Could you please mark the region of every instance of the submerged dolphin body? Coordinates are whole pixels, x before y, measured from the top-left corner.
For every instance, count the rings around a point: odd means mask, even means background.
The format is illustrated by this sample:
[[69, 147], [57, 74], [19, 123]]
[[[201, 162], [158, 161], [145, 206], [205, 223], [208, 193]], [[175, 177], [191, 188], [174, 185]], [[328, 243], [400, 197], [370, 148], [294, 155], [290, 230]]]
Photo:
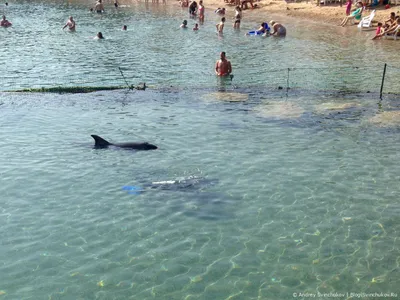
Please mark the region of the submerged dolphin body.
[[126, 143], [111, 143], [107, 141], [99, 136], [95, 135], [91, 135], [94, 140], [95, 140], [95, 144], [94, 147], [97, 148], [108, 148], [109, 146], [113, 146], [121, 148], [137, 150], [153, 150], [158, 149], [158, 147], [154, 145], [150, 144], [146, 142], [142, 143], [132, 143], [134, 142]]

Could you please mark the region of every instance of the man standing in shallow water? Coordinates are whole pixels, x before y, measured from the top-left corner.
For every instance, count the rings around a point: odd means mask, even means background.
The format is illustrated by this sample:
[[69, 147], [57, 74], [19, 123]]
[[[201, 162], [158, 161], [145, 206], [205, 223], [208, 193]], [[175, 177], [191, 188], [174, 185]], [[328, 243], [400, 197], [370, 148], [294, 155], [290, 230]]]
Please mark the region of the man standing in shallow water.
[[220, 59], [216, 62], [215, 67], [215, 72], [217, 76], [229, 76], [232, 71], [231, 63], [226, 58], [226, 54], [225, 52], [221, 52], [220, 55]]
[[64, 28], [68, 27], [69, 31], [75, 31], [75, 27], [76, 25], [75, 21], [74, 21], [72, 16], [70, 16], [64, 27], [61, 29], [66, 29]]

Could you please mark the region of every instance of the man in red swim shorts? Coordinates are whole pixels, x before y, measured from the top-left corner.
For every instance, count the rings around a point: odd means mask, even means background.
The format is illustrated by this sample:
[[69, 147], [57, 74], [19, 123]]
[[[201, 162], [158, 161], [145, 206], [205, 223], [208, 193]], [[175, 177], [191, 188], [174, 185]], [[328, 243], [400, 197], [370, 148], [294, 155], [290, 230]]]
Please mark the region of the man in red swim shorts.
[[226, 58], [226, 54], [225, 52], [221, 52], [220, 55], [220, 59], [216, 62], [215, 67], [215, 72], [217, 76], [229, 76], [232, 71], [231, 63]]

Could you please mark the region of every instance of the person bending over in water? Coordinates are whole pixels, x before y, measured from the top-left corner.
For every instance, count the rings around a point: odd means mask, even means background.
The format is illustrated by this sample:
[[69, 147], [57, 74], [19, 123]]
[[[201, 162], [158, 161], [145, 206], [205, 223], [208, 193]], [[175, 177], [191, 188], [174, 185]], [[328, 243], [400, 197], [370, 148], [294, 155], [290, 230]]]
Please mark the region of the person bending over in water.
[[12, 26], [12, 23], [7, 20], [6, 18], [7, 17], [3, 15], [2, 18], [1, 23], [0, 21], [0, 26], [3, 27], [8, 27]]
[[197, 3], [198, 2], [194, 1], [189, 5], [189, 15], [193, 17], [196, 16], [197, 8]]
[[[270, 25], [272, 26], [272, 30], [274, 30], [270, 33], [268, 34], [272, 35], [279, 36], [283, 37], [286, 36], [286, 28], [281, 24], [274, 21], [270, 21]], [[262, 36], [265, 36], [269, 33], [266, 33]]]
[[232, 71], [232, 69], [230, 61], [226, 59], [226, 54], [225, 52], [221, 52], [220, 55], [220, 59], [216, 62], [215, 67], [215, 72], [217, 76], [229, 76]]
[[217, 24], [216, 25], [217, 33], [222, 34], [223, 34], [224, 24], [226, 20], [225, 17], [222, 17], [221, 20], [221, 22]]
[[64, 28], [68, 27], [69, 31], [75, 31], [75, 27], [76, 25], [75, 21], [74, 21], [72, 16], [70, 16], [68, 20], [62, 29], [66, 29]]

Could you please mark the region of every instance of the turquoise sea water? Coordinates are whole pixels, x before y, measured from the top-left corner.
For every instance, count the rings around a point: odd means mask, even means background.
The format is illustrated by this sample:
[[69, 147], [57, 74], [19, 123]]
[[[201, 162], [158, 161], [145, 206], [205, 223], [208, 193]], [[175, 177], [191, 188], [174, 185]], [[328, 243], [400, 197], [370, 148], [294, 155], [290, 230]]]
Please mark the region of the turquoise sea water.
[[[396, 44], [387, 41], [372, 43], [365, 32], [347, 37], [352, 30], [326, 26], [323, 34], [315, 31], [317, 25], [286, 19], [289, 34], [286, 39], [251, 39], [243, 35], [246, 29], [253, 29], [257, 24], [246, 20], [239, 34], [227, 26], [224, 38], [216, 37], [213, 27], [217, 18], [208, 12], [209, 21], [197, 33], [177, 29], [187, 12], [173, 6], [134, 4], [100, 16], [88, 13], [88, 5], [20, 3], [10, 4], [7, 14], [14, 27], [0, 32], [4, 45], [1, 49], [3, 90], [33, 86], [49, 86], [66, 82], [73, 85], [107, 85], [124, 84], [117, 67], [122, 67], [130, 83], [147, 82], [151, 87], [145, 91], [122, 90], [84, 94], [38, 94], [0, 93], [0, 177], [0, 299], [279, 299], [308, 298], [301, 293], [315, 294], [317, 299], [397, 299], [399, 294], [399, 172], [397, 147], [399, 142], [399, 106], [394, 95], [378, 103], [379, 84], [365, 72], [344, 74], [342, 79], [327, 78], [341, 85], [354, 84], [354, 76], [358, 76], [361, 86], [371, 88], [371, 93], [288, 93], [263, 85], [268, 68], [360, 66], [381, 68], [384, 62], [393, 62], [397, 54]], [[115, 149], [93, 150], [92, 133], [116, 142], [146, 140], [157, 145], [159, 150], [138, 152]], [[213, 65], [220, 50], [225, 50], [234, 65], [234, 81], [218, 81], [213, 75]], [[77, 33], [62, 32], [61, 28], [70, 14], [77, 20]], [[144, 187], [141, 193], [128, 193], [126, 186]], [[91, 40], [97, 31], [103, 31], [106, 41]], [[318, 84], [304, 80], [304, 89], [311, 90]], [[317, 72], [304, 70], [304, 79]], [[128, 24], [128, 32], [119, 31], [123, 24]], [[161, 185], [153, 182], [183, 181]], [[368, 51], [375, 51], [373, 61]]]

